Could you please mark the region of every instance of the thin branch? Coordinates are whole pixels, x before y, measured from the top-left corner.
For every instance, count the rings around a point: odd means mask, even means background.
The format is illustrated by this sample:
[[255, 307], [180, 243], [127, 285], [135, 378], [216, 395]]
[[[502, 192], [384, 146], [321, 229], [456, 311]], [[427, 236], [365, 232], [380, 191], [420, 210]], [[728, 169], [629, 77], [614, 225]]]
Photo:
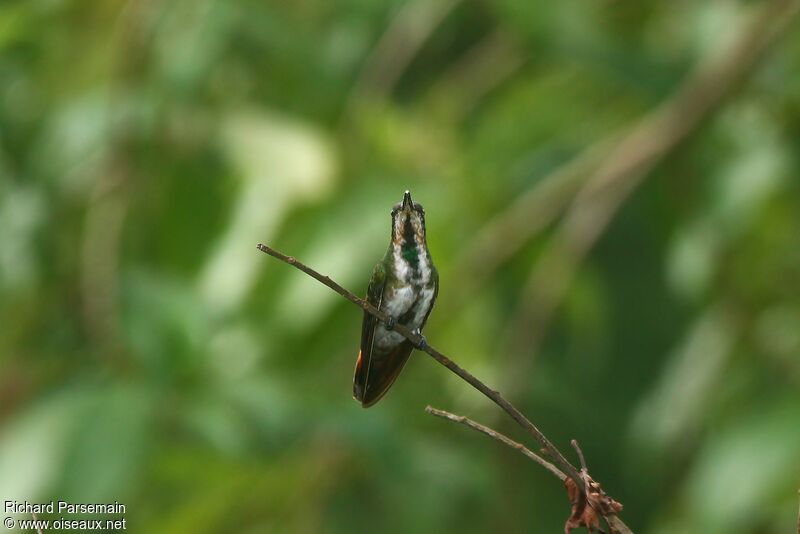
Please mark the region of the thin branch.
[[576, 452], [578, 456], [580, 463], [582, 471], [588, 472], [587, 466], [583, 452], [578, 443], [574, 438], [570, 443], [573, 448]]
[[[427, 353], [437, 361], [470, 385], [482, 393], [501, 408], [536, 440], [544, 449], [564, 474], [574, 480], [578, 487], [583, 487], [583, 480], [578, 471], [535, 425], [500, 394], [476, 378], [470, 373], [462, 368], [452, 360], [428, 344], [423, 336], [414, 332], [401, 323], [394, 326], [394, 331], [398, 333], [410, 341], [420, 350]], [[368, 302], [358, 297], [337, 283], [328, 276], [321, 274], [297, 259], [287, 255], [259, 242], [257, 249], [294, 267], [331, 289], [362, 309], [385, 323], [389, 320], [389, 316]], [[624, 527], [620, 532], [631, 532], [620, 519], [619, 523]]]
[[[464, 416], [460, 416], [446, 411], [427, 406], [425, 410], [429, 414], [461, 424], [485, 434], [519, 452], [548, 470], [563, 482], [567, 480], [566, 475], [558, 468], [524, 446], [491, 428], [476, 422]], [[632, 532], [628, 526], [614, 514], [601, 515], [609, 526], [609, 531], [624, 534], [628, 534]], [[572, 440], [571, 444], [576, 450], [581, 461], [582, 473], [588, 474], [583, 454], [576, 440]], [[582, 478], [581, 483], [576, 486], [583, 492], [587, 491], [586, 479]]]
[[514, 441], [493, 429], [476, 422], [464, 416], [460, 416], [446, 411], [427, 406], [424, 410], [429, 414], [461, 424], [485, 434], [490, 437], [518, 451], [530, 459], [534, 461], [549, 471], [562, 481], [567, 478], [565, 474], [553, 464], [547, 461], [520, 443]]
[[[394, 327], [394, 331], [399, 333], [409, 340], [417, 347], [431, 356], [439, 363], [468, 383], [500, 407], [508, 414], [540, 444], [554, 461], [557, 466], [581, 488], [584, 481], [577, 470], [536, 426], [498, 392], [490, 388], [470, 373], [459, 366], [446, 356], [428, 344], [423, 336], [412, 331], [404, 325], [397, 323]], [[294, 267], [318, 281], [374, 316], [385, 323], [389, 321], [388, 315], [346, 289], [327, 276], [323, 275], [294, 258], [286, 255], [264, 244], [258, 244], [257, 248], [261, 251]], [[624, 533], [631, 532], [620, 519], [618, 523], [624, 527], [619, 530]]]
[[[505, 411], [542, 446], [555, 461], [558, 466], [569, 476], [579, 482], [580, 478], [577, 470], [536, 426], [529, 420], [497, 391], [492, 389], [437, 350], [426, 343], [424, 337], [401, 324], [396, 324], [394, 330], [408, 339], [417, 347], [431, 356], [437, 361], [482, 393]], [[341, 295], [385, 323], [389, 321], [388, 314], [355, 295], [328, 277], [321, 274], [292, 257], [286, 255], [263, 244], [257, 244], [258, 249], [300, 270]]]

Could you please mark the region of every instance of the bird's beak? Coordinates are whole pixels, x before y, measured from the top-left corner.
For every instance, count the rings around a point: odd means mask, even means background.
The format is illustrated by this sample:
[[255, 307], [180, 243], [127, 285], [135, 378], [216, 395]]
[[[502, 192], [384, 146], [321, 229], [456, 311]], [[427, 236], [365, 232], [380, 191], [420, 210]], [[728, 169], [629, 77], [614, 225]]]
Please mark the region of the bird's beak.
[[404, 194], [404, 196], [402, 204], [402, 208], [403, 210], [407, 210], [409, 211], [413, 209], [413, 202], [412, 200], [410, 191], [406, 190]]

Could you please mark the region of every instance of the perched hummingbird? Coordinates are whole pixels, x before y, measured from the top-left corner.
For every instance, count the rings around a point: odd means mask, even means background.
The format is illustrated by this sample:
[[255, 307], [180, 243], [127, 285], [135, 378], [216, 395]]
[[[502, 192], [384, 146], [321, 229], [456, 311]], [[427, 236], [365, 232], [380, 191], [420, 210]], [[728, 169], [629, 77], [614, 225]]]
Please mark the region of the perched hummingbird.
[[366, 311], [363, 318], [360, 350], [356, 364], [353, 388], [354, 397], [366, 408], [376, 403], [389, 389], [401, 371], [414, 347], [411, 341], [392, 329], [398, 323], [418, 332], [423, 328], [430, 313], [438, 293], [438, 275], [427, 247], [424, 210], [420, 204], [413, 202], [409, 191], [405, 191], [403, 201], [395, 205], [391, 211], [392, 223], [391, 241], [383, 258], [374, 268], [367, 290], [367, 301], [390, 316], [389, 324], [384, 324]]

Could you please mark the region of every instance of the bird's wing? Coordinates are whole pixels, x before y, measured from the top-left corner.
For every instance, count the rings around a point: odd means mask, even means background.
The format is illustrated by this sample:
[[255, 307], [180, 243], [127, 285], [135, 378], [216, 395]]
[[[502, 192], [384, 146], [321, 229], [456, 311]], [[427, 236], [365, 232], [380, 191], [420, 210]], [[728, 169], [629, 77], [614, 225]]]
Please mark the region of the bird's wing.
[[[375, 331], [378, 321], [373, 315], [365, 311], [363, 318], [360, 350], [355, 368], [353, 390], [354, 397], [363, 403], [367, 387]], [[368, 287], [366, 300], [380, 310], [386, 281], [386, 272], [382, 262], [375, 266]]]
[[[356, 365], [354, 381], [354, 398], [362, 403], [363, 408], [370, 407], [381, 399], [392, 385], [404, 367], [414, 347], [412, 343], [407, 339], [399, 344], [389, 352], [373, 358], [373, 342], [377, 319], [369, 313], [365, 312], [362, 328], [361, 350]], [[385, 284], [385, 273], [380, 263], [376, 268], [369, 287], [367, 300], [380, 309], [380, 305]], [[434, 268], [433, 272], [434, 282], [434, 295], [429, 309], [420, 328], [425, 324], [438, 295], [439, 283], [438, 273]]]
[[381, 399], [392, 385], [404, 367], [414, 347], [412, 343], [406, 339], [386, 354], [381, 354], [380, 358], [372, 358], [366, 370], [366, 382], [362, 397], [358, 399], [364, 408], [370, 407]]

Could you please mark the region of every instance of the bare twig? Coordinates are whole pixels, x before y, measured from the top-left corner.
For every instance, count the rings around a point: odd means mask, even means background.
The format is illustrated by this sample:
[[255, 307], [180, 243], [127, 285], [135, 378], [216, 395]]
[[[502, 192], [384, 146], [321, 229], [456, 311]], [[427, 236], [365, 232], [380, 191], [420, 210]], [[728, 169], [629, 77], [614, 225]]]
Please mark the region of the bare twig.
[[573, 448], [578, 456], [580, 463], [582, 471], [588, 472], [587, 466], [583, 452], [578, 443], [574, 438], [570, 443]]
[[[408, 339], [417, 347], [428, 354], [445, 367], [475, 388], [500, 407], [508, 414], [542, 446], [564, 474], [573, 480], [581, 488], [583, 483], [583, 479], [576, 469], [536, 426], [498, 392], [490, 388], [439, 351], [427, 344], [423, 336], [398, 323], [394, 325], [394, 330]], [[383, 322], [388, 322], [389, 316], [335, 282], [330, 277], [323, 275], [294, 258], [286, 255], [264, 244], [258, 244], [257, 249], [298, 269], [334, 291], [374, 316]], [[631, 532], [626, 527], [622, 532]]]
[[513, 440], [491, 428], [478, 423], [464, 416], [460, 416], [446, 411], [427, 406], [424, 410], [429, 414], [461, 424], [485, 434], [494, 439], [520, 452], [549, 471], [562, 481], [566, 480], [566, 475], [558, 468], [521, 444]]
[[[569, 476], [579, 482], [580, 478], [577, 470], [536, 426], [498, 392], [490, 388], [470, 373], [459, 366], [449, 358], [431, 346], [427, 345], [423, 336], [414, 332], [402, 324], [396, 324], [394, 330], [408, 339], [416, 346], [482, 393], [505, 411], [545, 449], [559, 467]], [[355, 295], [328, 277], [321, 274], [292, 257], [286, 255], [263, 244], [258, 244], [256, 248], [295, 267], [346, 298], [383, 322], [388, 322], [389, 316], [383, 311], [376, 308], [369, 303]]]
[[[485, 434], [513, 449], [517, 450], [549, 471], [562, 481], [567, 482], [567, 476], [555, 466], [528, 449], [523, 445], [513, 440], [491, 428], [476, 422], [464, 416], [460, 416], [446, 411], [427, 406], [425, 412], [461, 424]], [[597, 494], [600, 490], [598, 485], [594, 490], [589, 485], [594, 482], [588, 475], [588, 471], [583, 454], [576, 440], [572, 440], [571, 444], [575, 449], [581, 461], [582, 467], [581, 471], [582, 479], [580, 483], [572, 486], [586, 495], [590, 492]], [[597, 513], [604, 518], [609, 527], [609, 531], [627, 534], [633, 532], [613, 513], [603, 514], [601, 510]], [[587, 497], [584, 504], [594, 508], [595, 503]]]

